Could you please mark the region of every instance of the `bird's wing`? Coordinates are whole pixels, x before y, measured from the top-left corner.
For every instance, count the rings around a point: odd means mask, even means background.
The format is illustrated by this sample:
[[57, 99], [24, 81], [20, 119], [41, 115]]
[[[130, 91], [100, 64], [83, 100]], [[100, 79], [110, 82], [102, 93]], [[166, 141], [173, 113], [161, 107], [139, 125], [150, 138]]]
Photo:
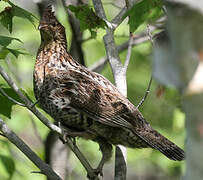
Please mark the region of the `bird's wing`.
[[132, 124], [129, 120], [133, 118], [125, 118], [131, 115], [130, 109], [126, 106], [129, 102], [125, 97], [121, 95], [114, 85], [102, 76], [96, 73], [88, 72], [87, 70], [84, 74], [82, 71], [69, 70], [69, 74], [66, 74], [66, 77], [63, 73], [60, 75], [65, 77], [59, 78], [59, 83], [62, 88], [61, 95], [59, 96], [67, 96], [70, 100], [70, 106], [78, 110], [86, 113], [90, 117], [95, 120], [110, 126], [123, 127], [128, 128], [132, 128]]
[[102, 76], [98, 74], [86, 71], [84, 74], [82, 71], [70, 70], [69, 75], [64, 78], [60, 84], [65, 87], [62, 92], [61, 90], [62, 96], [68, 96], [70, 100], [70, 106], [78, 110], [86, 113], [90, 117], [94, 120], [107, 125], [115, 127], [121, 127], [130, 129], [131, 131], [150, 146], [158, 150], [164, 154], [169, 158], [175, 160], [180, 160], [184, 159], [184, 154], [183, 150], [153, 129], [147, 122], [139, 111], [122, 95], [119, 92], [109, 81]]

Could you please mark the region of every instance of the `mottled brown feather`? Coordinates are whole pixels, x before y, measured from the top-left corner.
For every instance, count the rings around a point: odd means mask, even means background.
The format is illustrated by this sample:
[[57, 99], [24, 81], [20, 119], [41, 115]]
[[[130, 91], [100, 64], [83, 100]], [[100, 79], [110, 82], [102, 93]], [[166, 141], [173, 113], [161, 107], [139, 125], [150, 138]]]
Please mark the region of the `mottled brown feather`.
[[[34, 72], [34, 89], [36, 98], [39, 100], [40, 106], [56, 120], [61, 122], [67, 129], [78, 133], [78, 136], [98, 142], [101, 146], [105, 145], [110, 150], [110, 145], [113, 144], [115, 145], [120, 144], [134, 148], [139, 148], [150, 147], [158, 150], [172, 160], [184, 160], [184, 151], [152, 128], [139, 111], [127, 98], [123, 96], [113, 84], [101, 75], [94, 72], [91, 72], [86, 68], [75, 61], [67, 51], [65, 30], [55, 17], [50, 7], [45, 9], [45, 10], [39, 25], [42, 41], [37, 56]], [[103, 155], [105, 156], [104, 148], [101, 147]], [[106, 155], [105, 162], [110, 156]]]

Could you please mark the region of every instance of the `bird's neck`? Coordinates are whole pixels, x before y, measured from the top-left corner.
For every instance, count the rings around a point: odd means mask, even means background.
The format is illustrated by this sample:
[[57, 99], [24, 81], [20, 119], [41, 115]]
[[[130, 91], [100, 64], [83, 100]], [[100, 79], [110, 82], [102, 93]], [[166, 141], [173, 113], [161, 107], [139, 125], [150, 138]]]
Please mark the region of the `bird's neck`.
[[38, 63], [47, 63], [44, 61], [48, 61], [51, 56], [55, 55], [57, 57], [62, 54], [67, 53], [67, 47], [66, 40], [61, 40], [55, 39], [57, 40], [43, 41], [42, 40], [40, 47], [38, 51], [37, 58]]
[[41, 41], [40, 49], [53, 50], [55, 49], [55, 51], [60, 49], [56, 49], [59, 48], [62, 50], [67, 50], [67, 43], [65, 37], [64, 39], [60, 38], [61, 39], [54, 39], [47, 41]]
[[38, 86], [43, 83], [43, 80], [47, 70], [46, 68], [48, 67], [45, 67], [49, 64], [50, 68], [52, 64], [57, 66], [62, 58], [67, 52], [66, 42], [65, 41], [63, 42], [52, 40], [54, 41], [42, 41], [40, 47], [38, 51], [35, 65], [34, 78], [36, 80], [38, 80]]

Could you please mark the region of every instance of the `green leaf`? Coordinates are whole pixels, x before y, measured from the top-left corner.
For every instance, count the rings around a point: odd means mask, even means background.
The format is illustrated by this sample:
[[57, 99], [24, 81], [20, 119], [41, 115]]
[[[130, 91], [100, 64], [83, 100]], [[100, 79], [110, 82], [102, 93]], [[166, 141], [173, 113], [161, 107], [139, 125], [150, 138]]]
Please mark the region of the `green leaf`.
[[9, 53], [13, 54], [17, 59], [19, 55], [28, 55], [30, 54], [25, 51], [23, 51], [16, 49], [10, 49], [12, 48], [3, 47], [0, 51], [0, 59], [5, 59], [6, 57]]
[[9, 30], [10, 34], [12, 31], [12, 17], [13, 19], [12, 9], [11, 7], [7, 7], [3, 10], [5, 11], [0, 12], [0, 22], [5, 28]]
[[19, 55], [28, 55], [30, 54], [25, 51], [22, 51], [17, 49], [13, 49], [7, 48], [11, 54], [12, 53], [17, 59]]
[[137, 3], [128, 11], [127, 10], [126, 14], [122, 17], [125, 18], [128, 16], [129, 16], [129, 20], [128, 22], [130, 26], [130, 32], [134, 32], [140, 25], [146, 21], [150, 21], [150, 22], [155, 20], [162, 15], [162, 0], [143, 0]]
[[5, 47], [9, 45], [13, 40], [19, 41], [19, 42], [23, 43], [20, 39], [11, 37], [4, 36], [0, 36], [0, 45]]
[[12, 7], [14, 11], [13, 12], [13, 16], [15, 16], [27, 19], [28, 20], [36, 27], [35, 24], [36, 19], [38, 21], [39, 21], [38, 18], [28, 11], [25, 10], [18, 6], [17, 6], [10, 1], [7, 1]]
[[0, 59], [5, 59], [7, 55], [8, 55], [10, 51], [6, 48], [2, 48], [0, 51]]
[[34, 15], [29, 12], [25, 10], [20, 7], [17, 6], [11, 2], [7, 0], [3, 0], [6, 2], [10, 5], [12, 5], [7, 7], [1, 12], [0, 13], [0, 22], [4, 27], [8, 29], [10, 33], [12, 32], [12, 28], [13, 24], [12, 25], [13, 17], [16, 16], [22, 18], [24, 18], [28, 20], [36, 27], [35, 24], [35, 20], [39, 21], [38, 20], [38, 18], [34, 16]]
[[15, 164], [13, 160], [14, 159], [12, 159], [9, 157], [4, 155], [0, 155], [0, 160], [5, 168], [5, 169], [9, 175], [9, 179], [11, 179], [11, 177], [12, 177], [15, 170]]
[[[10, 100], [0, 92], [0, 114], [1, 114], [9, 118], [11, 118], [11, 116], [12, 106], [16, 104], [15, 102], [14, 104], [14, 102]], [[16, 100], [17, 101], [22, 103], [22, 102], [18, 96], [14, 91], [13, 89], [9, 88], [2, 88], [5, 93], [10, 97]]]
[[68, 7], [75, 15], [78, 20], [79, 18], [80, 23], [80, 27], [81, 31], [87, 30], [88, 28], [92, 35], [92, 37], [96, 37], [96, 32], [97, 28], [105, 28], [106, 24], [106, 22], [96, 15], [94, 11], [87, 5], [83, 5], [77, 6], [69, 5]]

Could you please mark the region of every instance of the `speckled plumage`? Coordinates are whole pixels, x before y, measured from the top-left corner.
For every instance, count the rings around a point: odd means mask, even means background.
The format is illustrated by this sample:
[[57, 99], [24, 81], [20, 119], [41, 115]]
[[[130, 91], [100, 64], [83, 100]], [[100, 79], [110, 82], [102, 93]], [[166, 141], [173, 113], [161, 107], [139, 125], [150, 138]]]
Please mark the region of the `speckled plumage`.
[[38, 52], [34, 72], [34, 90], [36, 98], [39, 102], [40, 106], [57, 121], [61, 123], [64, 127], [77, 136], [98, 142], [103, 155], [103, 160], [99, 168], [102, 168], [104, 162], [111, 157], [112, 144], [116, 145], [119, 144], [133, 148], [141, 148], [150, 147], [158, 150], [172, 160], [184, 160], [184, 151], [153, 129], [150, 126], [136, 107], [126, 98], [121, 94], [113, 84], [101, 75], [90, 71], [75, 61], [67, 51], [65, 29], [56, 19], [50, 7], [49, 7], [44, 10], [39, 27], [42, 41]]

